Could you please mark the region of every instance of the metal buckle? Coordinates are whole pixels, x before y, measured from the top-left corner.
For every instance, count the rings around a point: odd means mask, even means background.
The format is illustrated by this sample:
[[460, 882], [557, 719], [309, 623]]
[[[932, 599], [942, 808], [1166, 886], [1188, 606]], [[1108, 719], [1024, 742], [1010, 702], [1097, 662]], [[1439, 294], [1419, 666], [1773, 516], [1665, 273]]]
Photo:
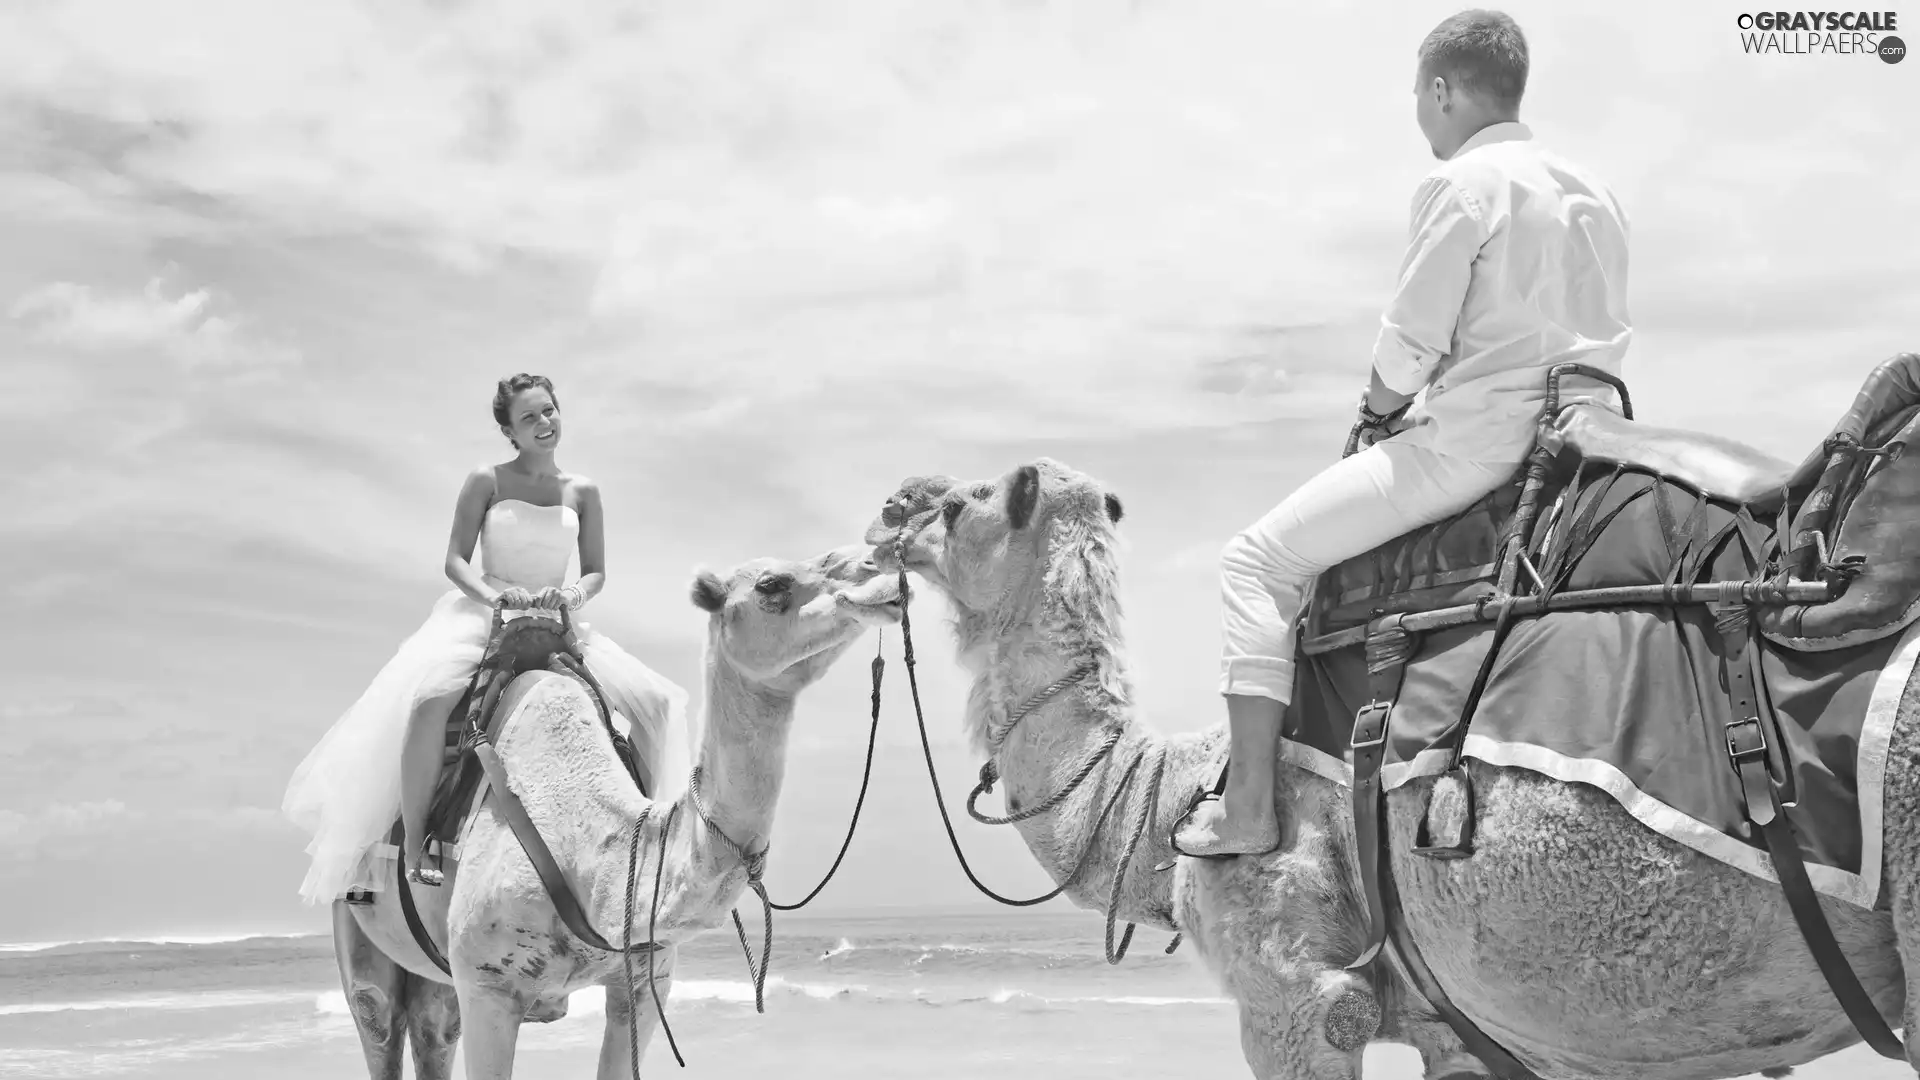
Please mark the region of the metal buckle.
[[[1350, 742], [1350, 749], [1355, 750], [1372, 749], [1384, 745], [1388, 737], [1388, 723], [1392, 706], [1391, 702], [1382, 703], [1376, 700], [1371, 700], [1356, 711]], [[1379, 714], [1378, 733], [1376, 737], [1363, 740], [1361, 736], [1366, 720], [1372, 714]]]
[[[1726, 724], [1726, 747], [1735, 769], [1754, 759], [1764, 760], [1767, 752], [1767, 744], [1764, 730], [1756, 718], [1739, 719]], [[1743, 749], [1739, 744], [1741, 733], [1736, 733], [1736, 728], [1750, 728], [1755, 745]]]

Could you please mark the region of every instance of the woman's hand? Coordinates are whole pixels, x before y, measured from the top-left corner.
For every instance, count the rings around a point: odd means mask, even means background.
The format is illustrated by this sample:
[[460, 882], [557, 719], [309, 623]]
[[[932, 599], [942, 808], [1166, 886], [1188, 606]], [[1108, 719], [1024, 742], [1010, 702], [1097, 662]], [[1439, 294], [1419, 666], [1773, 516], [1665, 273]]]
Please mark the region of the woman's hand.
[[495, 601], [494, 606], [501, 608], [520, 609], [533, 607], [536, 603], [536, 597], [526, 589], [518, 587], [510, 587], [501, 591]]
[[569, 606], [565, 592], [560, 588], [548, 586], [532, 597], [532, 606], [544, 610], [557, 610]]

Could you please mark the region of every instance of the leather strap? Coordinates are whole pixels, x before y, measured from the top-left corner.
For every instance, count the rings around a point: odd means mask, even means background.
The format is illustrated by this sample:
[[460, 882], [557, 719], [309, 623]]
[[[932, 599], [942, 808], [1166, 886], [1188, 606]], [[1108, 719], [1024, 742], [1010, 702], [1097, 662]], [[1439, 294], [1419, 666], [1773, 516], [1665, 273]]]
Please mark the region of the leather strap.
[[[1492, 632], [1487, 651], [1471, 685], [1457, 722], [1440, 740], [1439, 745], [1449, 746], [1449, 769], [1461, 768], [1465, 741], [1478, 705], [1490, 680], [1491, 670], [1495, 665], [1501, 649], [1515, 622], [1513, 604], [1505, 603], [1501, 607]], [[1470, 820], [1465, 828], [1470, 835], [1473, 826]]]
[[[474, 749], [502, 814], [535, 869], [558, 913], [571, 932], [594, 948], [607, 952], [620, 953], [620, 948], [609, 943], [593, 928], [575, 894], [567, 882], [550, 850], [541, 837], [518, 797], [511, 790], [504, 767], [490, 741], [481, 741]], [[635, 943], [631, 951], [638, 953], [655, 952], [661, 948], [656, 942]]]
[[[1796, 830], [1783, 812], [1769, 763], [1769, 741], [1755, 686], [1760, 641], [1750, 633], [1748, 612], [1740, 608], [1720, 620], [1724, 669], [1735, 716], [1726, 725], [1727, 750], [1740, 782], [1748, 818], [1759, 830], [1789, 906], [1805, 942], [1839, 1004], [1864, 1041], [1880, 1055], [1905, 1061], [1905, 1050], [1861, 983], [1834, 937], [1811, 884], [1799, 848]], [[1790, 767], [1780, 746], [1783, 770]]]
[[[503, 620], [496, 609], [487, 651], [477, 668], [468, 695], [467, 724], [473, 752], [507, 822], [534, 867], [562, 919], [572, 933], [595, 948], [609, 952], [622, 952], [595, 931], [550, 851], [507, 781], [506, 772], [491, 742], [501, 694], [514, 679], [538, 666], [519, 667], [504, 660], [499, 650]], [[602, 724], [613, 742], [616, 754], [643, 795], [650, 795], [631, 745], [612, 725], [606, 696], [581, 656], [568, 619], [562, 611], [564, 648], [548, 654], [544, 668], [579, 679], [594, 700]], [[403, 916], [415, 942], [440, 971], [451, 976], [449, 963], [420, 918], [402, 858], [396, 858], [397, 884]], [[402, 823], [396, 822], [392, 835], [395, 846], [404, 852]], [[633, 953], [658, 952], [656, 942], [634, 944]], [[644, 813], [635, 828], [645, 822]]]
[[1368, 929], [1361, 954], [1347, 966], [1350, 971], [1359, 971], [1373, 963], [1388, 937], [1388, 914], [1381, 883], [1384, 855], [1381, 840], [1381, 808], [1383, 800], [1380, 773], [1386, 752], [1392, 706], [1397, 697], [1413, 645], [1412, 636], [1403, 626], [1405, 614], [1394, 614], [1376, 621], [1367, 636], [1366, 647], [1370, 701], [1356, 712], [1350, 739], [1352, 762], [1352, 812], [1363, 900], [1368, 916]]
[[473, 738], [476, 745], [487, 736], [489, 727], [497, 722], [497, 703], [502, 692], [512, 678], [507, 673], [488, 668], [485, 672], [486, 681], [480, 693], [476, 696], [474, 710], [470, 715]]
[[1381, 892], [1388, 910], [1391, 941], [1406, 973], [1418, 992], [1460, 1039], [1467, 1051], [1479, 1059], [1498, 1080], [1539, 1080], [1536, 1074], [1475, 1025], [1472, 1020], [1454, 1006], [1423, 958], [1405, 922], [1390, 870], [1379, 875]]
[[567, 652], [555, 652], [552, 662], [578, 678], [594, 700], [604, 729], [612, 742], [617, 756], [642, 795], [652, 798], [652, 786], [643, 776], [638, 757], [629, 739], [623, 736], [611, 723], [610, 708], [604, 691], [583, 658]]
[[1472, 1053], [1500, 1080], [1539, 1080], [1530, 1070], [1490, 1038], [1452, 1004], [1423, 959], [1404, 922], [1387, 855], [1388, 847], [1380, 774], [1387, 748], [1392, 708], [1401, 687], [1414, 644], [1412, 634], [1404, 628], [1405, 614], [1394, 614], [1375, 621], [1365, 643], [1371, 700], [1357, 712], [1350, 742], [1353, 755], [1352, 798], [1358, 868], [1369, 921], [1365, 948], [1347, 970], [1360, 971], [1375, 962], [1389, 938], [1413, 986]]
[[396, 821], [390, 837], [396, 849], [396, 890], [404, 920], [416, 944], [433, 964], [444, 974], [451, 976], [450, 966], [442, 951], [433, 940], [419, 915], [410, 883], [407, 879], [404, 856], [398, 853], [404, 852], [404, 825]]

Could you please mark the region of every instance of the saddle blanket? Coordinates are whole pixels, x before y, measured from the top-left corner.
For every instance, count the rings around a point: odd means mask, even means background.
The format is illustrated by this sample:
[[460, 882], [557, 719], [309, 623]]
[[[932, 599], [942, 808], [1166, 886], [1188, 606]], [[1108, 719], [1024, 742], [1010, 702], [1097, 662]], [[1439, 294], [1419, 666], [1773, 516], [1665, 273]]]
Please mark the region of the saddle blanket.
[[[1465, 757], [1600, 788], [1648, 828], [1718, 861], [1774, 883], [1777, 879], [1757, 829], [1750, 829], [1724, 739], [1731, 711], [1708, 611], [1686, 607], [1566, 611], [1514, 622], [1462, 744]], [[1891, 732], [1920, 649], [1920, 623], [1903, 633], [1841, 650], [1803, 653], [1768, 647], [1764, 655], [1765, 681], [1797, 782], [1797, 805], [1787, 808], [1816, 891], [1856, 906], [1882, 910], [1882, 785]], [[1381, 786], [1389, 790], [1448, 769], [1451, 751], [1439, 742], [1452, 731], [1493, 635], [1485, 624], [1426, 634], [1409, 664], [1392, 717]], [[1310, 658], [1302, 655], [1281, 748], [1282, 759], [1347, 787], [1353, 782], [1349, 746], [1354, 713], [1368, 700], [1364, 649], [1352, 647]]]

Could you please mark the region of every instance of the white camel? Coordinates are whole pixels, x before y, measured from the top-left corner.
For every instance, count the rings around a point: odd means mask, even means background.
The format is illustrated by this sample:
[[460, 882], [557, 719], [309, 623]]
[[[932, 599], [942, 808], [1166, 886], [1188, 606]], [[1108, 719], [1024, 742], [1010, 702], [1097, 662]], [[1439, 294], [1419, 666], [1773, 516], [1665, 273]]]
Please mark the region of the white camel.
[[[412, 888], [420, 918], [452, 969], [450, 978], [416, 945], [393, 889], [375, 893], [372, 904], [334, 904], [334, 936], [343, 985], [374, 1080], [399, 1080], [403, 1045], [411, 1036], [418, 1079], [449, 1077], [455, 1043], [464, 1040], [468, 1080], [510, 1078], [520, 1025], [564, 1017], [570, 993], [591, 985], [606, 988], [605, 1028], [597, 1076], [606, 1080], [636, 1072], [672, 983], [677, 946], [721, 925], [763, 865], [784, 773], [787, 742], [798, 694], [821, 677], [869, 628], [897, 623], [903, 613], [896, 585], [855, 545], [802, 562], [756, 560], [722, 577], [702, 570], [692, 583], [692, 602], [708, 614], [705, 729], [696, 736], [694, 782], [672, 803], [649, 803], [625, 771], [590, 696], [575, 679], [543, 670], [520, 675], [500, 696], [497, 752], [516, 794], [595, 931], [615, 947], [631, 940], [659, 945], [652, 957], [597, 950], [571, 933], [491, 793], [480, 803], [441, 888]], [[645, 771], [659, 776], [658, 752]]]
[[[1136, 717], [1121, 615], [1115, 550], [1122, 503], [1094, 478], [1045, 459], [980, 483], [928, 476], [906, 481], [867, 535], [881, 564], [917, 573], [952, 604], [959, 662], [974, 677], [963, 716], [972, 744], [995, 764], [1023, 841], [1075, 905], [1100, 910], [1115, 898], [1120, 919], [1184, 933], [1238, 1007], [1244, 1057], [1260, 1080], [1355, 1080], [1368, 1042], [1405, 1042], [1421, 1053], [1428, 1079], [1489, 1075], [1396, 965], [1347, 970], [1367, 940], [1349, 790], [1283, 759], [1275, 787], [1284, 839], [1274, 854], [1223, 861], [1174, 858], [1168, 835], [1195, 793], [1213, 784], [1225, 727], [1166, 737]], [[1478, 849], [1471, 860], [1440, 863], [1408, 852], [1436, 780], [1420, 778], [1390, 792], [1386, 818], [1405, 924], [1456, 1007], [1542, 1077], [1707, 1080], [1764, 1071], [1776, 1076], [1861, 1039], [1816, 966], [1777, 885], [1702, 855], [1645, 827], [1600, 789], [1468, 759], [1478, 798]], [[1893, 911], [1823, 904], [1841, 948], [1885, 1019], [1913, 1033], [1920, 989], [1920, 733], [1911, 683], [1901, 698], [1886, 772], [1885, 845]], [[1094, 762], [1085, 782], [1055, 806], [1043, 806]], [[1461, 804], [1440, 799], [1433, 813], [1458, 825]], [[1147, 822], [1138, 851], [1127, 857], [1136, 822]]]

